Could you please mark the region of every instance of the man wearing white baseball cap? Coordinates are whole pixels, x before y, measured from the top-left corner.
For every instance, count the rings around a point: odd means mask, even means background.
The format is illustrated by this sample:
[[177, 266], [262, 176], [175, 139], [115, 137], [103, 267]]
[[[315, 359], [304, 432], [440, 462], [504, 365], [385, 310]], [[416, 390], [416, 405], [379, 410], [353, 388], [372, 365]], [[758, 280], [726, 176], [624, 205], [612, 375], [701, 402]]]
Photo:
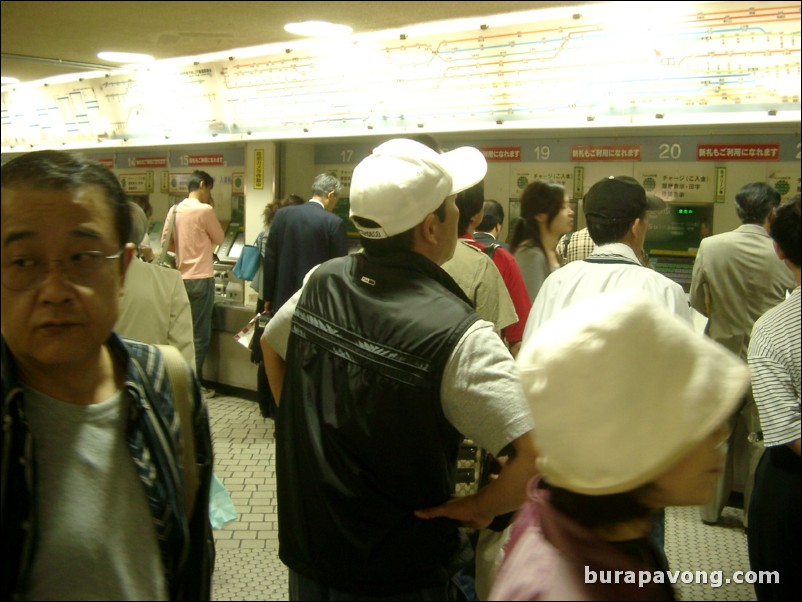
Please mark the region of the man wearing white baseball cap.
[[689, 328], [684, 322], [641, 290], [628, 289], [591, 296], [555, 315], [525, 342], [516, 360], [537, 428], [534, 434], [542, 478], [534, 479], [529, 488], [530, 499], [516, 516], [503, 562], [490, 595], [490, 600], [674, 600], [665, 572], [668, 567], [650, 535], [656, 513], [668, 506], [697, 505], [708, 501], [724, 465], [729, 418], [740, 405], [749, 385], [749, 371], [736, 356]]
[[[487, 162], [477, 149], [465, 147], [441, 154], [413, 140], [395, 139], [380, 145], [354, 169], [350, 191], [351, 217], [360, 233], [364, 252], [328, 261], [310, 273], [303, 288], [281, 308], [265, 330], [262, 341], [270, 385], [279, 404], [276, 420], [277, 476], [280, 558], [289, 568], [291, 600], [351, 599], [450, 600], [450, 579], [470, 558], [470, 545], [458, 526], [486, 527], [494, 516], [516, 509], [525, 499], [525, 484], [535, 473], [535, 452], [529, 433], [533, 426], [511, 356], [489, 322], [479, 319], [461, 289], [440, 266], [452, 256], [457, 240], [456, 194], [483, 179]], [[453, 499], [457, 454], [464, 436], [495, 454], [511, 442], [517, 453], [495, 481], [475, 495]]]

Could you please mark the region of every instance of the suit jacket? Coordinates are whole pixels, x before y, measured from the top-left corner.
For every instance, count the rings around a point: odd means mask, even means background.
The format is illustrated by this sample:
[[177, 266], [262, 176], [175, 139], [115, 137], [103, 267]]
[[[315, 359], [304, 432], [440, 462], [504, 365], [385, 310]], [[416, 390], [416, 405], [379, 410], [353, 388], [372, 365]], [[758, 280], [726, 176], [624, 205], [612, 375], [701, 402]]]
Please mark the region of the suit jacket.
[[771, 239], [763, 227], [755, 224], [744, 224], [735, 230], [702, 239], [694, 265], [690, 293], [690, 301], [693, 308], [709, 318], [705, 331], [710, 337], [745, 359], [754, 322], [764, 313], [784, 300], [787, 292], [795, 287], [795, 281], [791, 272], [776, 255]]
[[317, 201], [310, 201], [301, 205], [284, 207], [276, 213], [269, 231], [264, 262], [263, 283], [264, 300], [271, 302], [271, 311], [275, 312], [301, 287], [304, 277], [311, 268], [330, 259], [347, 255], [346, 225], [342, 219], [328, 211]]

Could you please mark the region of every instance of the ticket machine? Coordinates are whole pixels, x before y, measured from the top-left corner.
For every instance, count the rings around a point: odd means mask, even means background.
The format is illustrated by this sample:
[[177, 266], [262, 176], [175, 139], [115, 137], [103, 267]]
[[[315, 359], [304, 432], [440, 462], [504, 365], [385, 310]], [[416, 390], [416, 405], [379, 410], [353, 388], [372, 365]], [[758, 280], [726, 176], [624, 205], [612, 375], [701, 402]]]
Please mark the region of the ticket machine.
[[239, 223], [233, 221], [223, 228], [225, 233], [223, 242], [215, 250], [214, 276], [215, 280], [215, 303], [243, 304], [245, 297], [244, 281], [235, 277], [232, 270], [243, 249], [245, 243], [243, 226]]
[[710, 235], [712, 230], [714, 205], [710, 203], [686, 204], [668, 203], [664, 210], [650, 214], [648, 220], [648, 231], [646, 236], [645, 245], [654, 269], [683, 286], [684, 291], [689, 293], [695, 257], [702, 239]]

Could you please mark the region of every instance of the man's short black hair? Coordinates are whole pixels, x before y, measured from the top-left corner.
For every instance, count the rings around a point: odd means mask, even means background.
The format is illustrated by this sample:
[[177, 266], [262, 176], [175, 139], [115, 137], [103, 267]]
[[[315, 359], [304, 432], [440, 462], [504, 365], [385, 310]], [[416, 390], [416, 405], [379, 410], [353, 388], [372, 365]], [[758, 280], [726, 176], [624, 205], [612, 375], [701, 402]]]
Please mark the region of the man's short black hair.
[[490, 199], [486, 199], [483, 206], [484, 210], [484, 214], [483, 219], [477, 227], [477, 231], [488, 232], [492, 230], [497, 226], [502, 226], [504, 221], [504, 211], [501, 205], [498, 201]]
[[458, 234], [463, 235], [467, 233], [468, 226], [471, 219], [475, 216], [482, 210], [484, 201], [484, 192], [483, 181], [480, 182], [457, 194], [456, 203], [460, 213], [458, 224]]
[[27, 187], [42, 190], [77, 190], [85, 186], [95, 185], [103, 189], [105, 197], [111, 207], [120, 249], [128, 242], [131, 229], [131, 217], [128, 205], [127, 197], [114, 173], [99, 163], [88, 159], [82, 156], [54, 150], [44, 150], [31, 152], [14, 158], [2, 166], [2, 189]]
[[801, 195], [797, 194], [778, 208], [775, 217], [770, 226], [770, 235], [791, 263], [797, 267], [802, 267], [802, 244], [801, 240], [802, 220], [800, 210], [800, 203]]

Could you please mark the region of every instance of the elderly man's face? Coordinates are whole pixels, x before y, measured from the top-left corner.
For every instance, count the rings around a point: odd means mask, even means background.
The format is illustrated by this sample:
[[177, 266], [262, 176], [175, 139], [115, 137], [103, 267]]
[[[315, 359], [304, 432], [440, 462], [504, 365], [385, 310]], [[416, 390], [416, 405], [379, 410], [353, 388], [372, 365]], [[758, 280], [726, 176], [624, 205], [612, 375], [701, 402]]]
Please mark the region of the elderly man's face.
[[120, 251], [112, 209], [100, 187], [86, 186], [74, 191], [17, 187], [3, 189], [0, 234], [2, 257], [2, 332], [24, 373], [26, 366], [40, 370], [70, 366], [79, 369], [95, 359], [116, 322], [124, 271], [125, 258], [107, 259]]

